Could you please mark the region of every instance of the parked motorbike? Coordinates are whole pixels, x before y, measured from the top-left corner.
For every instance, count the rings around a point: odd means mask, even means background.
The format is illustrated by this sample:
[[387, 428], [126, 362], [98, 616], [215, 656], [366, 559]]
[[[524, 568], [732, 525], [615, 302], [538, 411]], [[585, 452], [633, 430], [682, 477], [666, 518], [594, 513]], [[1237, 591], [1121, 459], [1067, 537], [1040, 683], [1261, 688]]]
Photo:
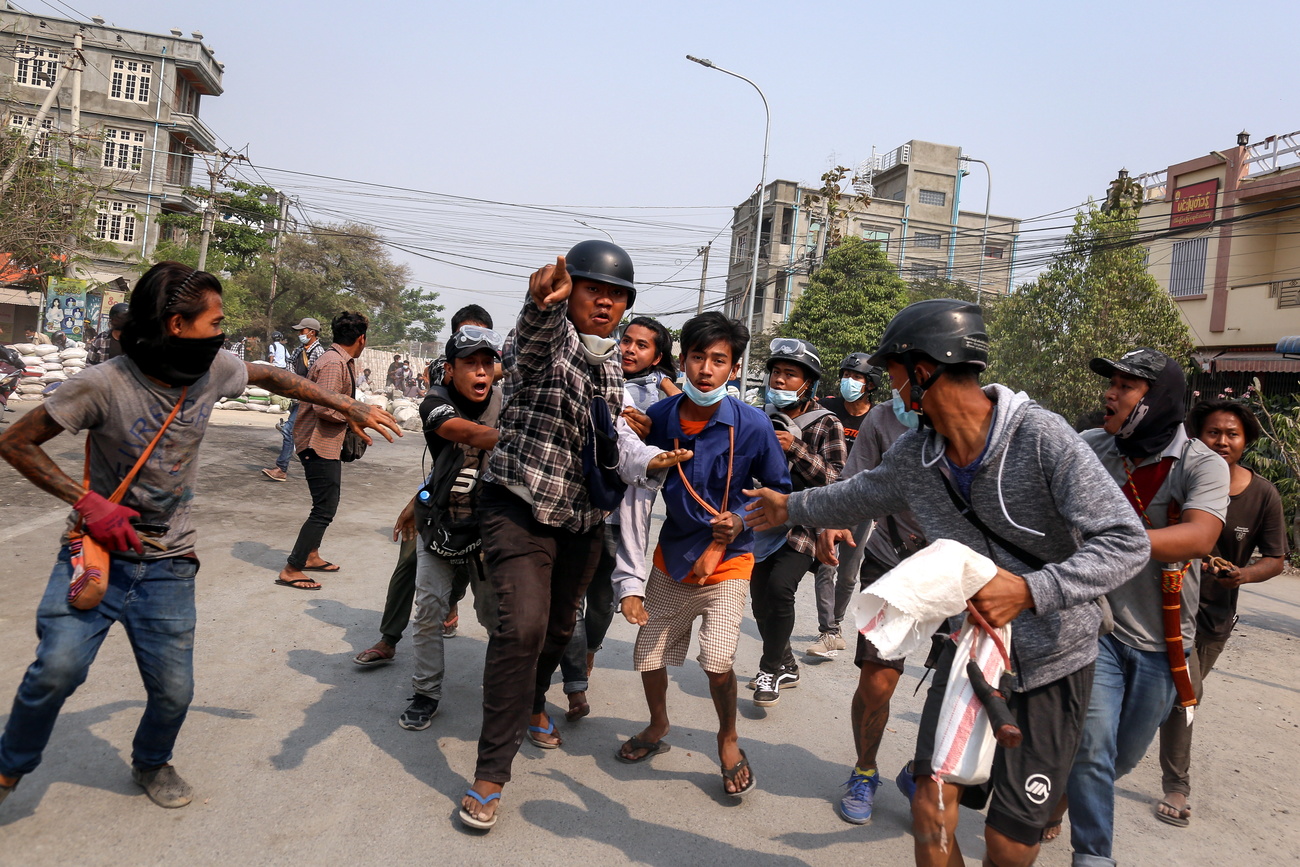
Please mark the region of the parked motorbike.
[[3, 417], [5, 413], [15, 411], [7, 407], [8, 398], [16, 389], [21, 380], [26, 366], [18, 352], [10, 346], [0, 346], [0, 424], [8, 420]]

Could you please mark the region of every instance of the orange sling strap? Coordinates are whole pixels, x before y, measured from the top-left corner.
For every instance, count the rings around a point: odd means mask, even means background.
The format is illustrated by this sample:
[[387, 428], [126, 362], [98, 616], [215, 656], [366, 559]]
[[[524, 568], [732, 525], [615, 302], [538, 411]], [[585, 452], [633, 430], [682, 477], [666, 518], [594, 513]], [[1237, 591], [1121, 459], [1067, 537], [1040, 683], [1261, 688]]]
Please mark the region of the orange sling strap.
[[[697, 503], [711, 515], [718, 516], [727, 510], [730, 486], [733, 474], [735, 430], [729, 425], [729, 445], [726, 481], [720, 508], [715, 508], [703, 499], [693, 487], [687, 478], [681, 464], [677, 465], [679, 475], [686, 490]], [[721, 563], [727, 547], [725, 543], [713, 540], [694, 564], [690, 575], [686, 580], [691, 583], [701, 584], [713, 574]], [[674, 449], [680, 449], [679, 440], [674, 437]]]
[[[1191, 565], [1190, 561], [1181, 565], [1166, 563], [1161, 567], [1162, 622], [1170, 671], [1176, 687], [1179, 707], [1191, 707], [1197, 704], [1194, 687], [1191, 682], [1181, 632], [1181, 594], [1184, 577]], [[1127, 489], [1137, 511], [1148, 527], [1152, 525], [1133, 479], [1129, 461], [1125, 457], [1124, 462]], [[1172, 499], [1169, 505], [1167, 525], [1172, 526], [1180, 522], [1181, 510]]]

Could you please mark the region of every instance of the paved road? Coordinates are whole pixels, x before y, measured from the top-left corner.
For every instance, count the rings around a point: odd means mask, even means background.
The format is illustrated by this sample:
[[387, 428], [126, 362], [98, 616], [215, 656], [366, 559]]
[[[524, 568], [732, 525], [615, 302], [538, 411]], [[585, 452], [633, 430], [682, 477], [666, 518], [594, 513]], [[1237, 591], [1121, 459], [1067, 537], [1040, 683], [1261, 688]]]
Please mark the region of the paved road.
[[[415, 437], [377, 446], [344, 473], [345, 508], [326, 539], [324, 554], [345, 568], [317, 594], [272, 585], [307, 508], [307, 490], [296, 465], [287, 484], [273, 484], [258, 473], [279, 446], [272, 416], [219, 411], [202, 453], [197, 694], [174, 761], [196, 790], [197, 801], [181, 811], [164, 811], [150, 804], [129, 779], [129, 744], [144, 696], [122, 631], [111, 633], [85, 686], [67, 703], [42, 766], [0, 808], [0, 865], [31, 865], [515, 863], [825, 865], [863, 861], [892, 865], [912, 862], [907, 810], [892, 783], [881, 789], [874, 824], [851, 828], [832, 809], [853, 759], [846, 714], [856, 672], [847, 657], [804, 669], [804, 683], [767, 712], [742, 702], [741, 734], [761, 788], [739, 805], [721, 795], [707, 683], [694, 662], [672, 674], [673, 751], [645, 765], [626, 766], [612, 758], [620, 740], [640, 730], [646, 713], [630, 658], [634, 629], [617, 619], [592, 681], [593, 716], [562, 728], [566, 746], [550, 753], [524, 745], [498, 827], [485, 838], [463, 832], [452, 818], [474, 764], [485, 635], [470, 615], [448, 647], [449, 676], [441, 712], [427, 732], [404, 732], [395, 723], [410, 694], [409, 644], [391, 666], [368, 671], [352, 665], [351, 655], [373, 642], [396, 547], [387, 539], [393, 518], [420, 478], [421, 445]], [[1118, 850], [1124, 863], [1175, 865], [1230, 859], [1236, 864], [1293, 864], [1300, 835], [1295, 819], [1300, 706], [1294, 660], [1300, 637], [1300, 580], [1284, 577], [1243, 593], [1242, 623], [1212, 680], [1197, 726], [1195, 820], [1185, 831], [1158, 824], [1150, 815], [1159, 772], [1151, 757], [1117, 789]], [[55, 552], [63, 508], [0, 466], [0, 542], [5, 548], [0, 607], [0, 708], [5, 708], [34, 650], [33, 614]], [[888, 777], [903, 764], [914, 742], [921, 698], [911, 696], [919, 670], [908, 667], [881, 755]], [[965, 812], [958, 838], [971, 865], [983, 854], [980, 816]], [[738, 668], [748, 675], [760, 651], [752, 621], [746, 620]], [[50, 449], [65, 468], [79, 468], [80, 441], [64, 435]], [[804, 591], [796, 635], [801, 644], [816, 636], [811, 597]], [[1069, 846], [1063, 840], [1045, 848], [1039, 864], [1068, 865]]]

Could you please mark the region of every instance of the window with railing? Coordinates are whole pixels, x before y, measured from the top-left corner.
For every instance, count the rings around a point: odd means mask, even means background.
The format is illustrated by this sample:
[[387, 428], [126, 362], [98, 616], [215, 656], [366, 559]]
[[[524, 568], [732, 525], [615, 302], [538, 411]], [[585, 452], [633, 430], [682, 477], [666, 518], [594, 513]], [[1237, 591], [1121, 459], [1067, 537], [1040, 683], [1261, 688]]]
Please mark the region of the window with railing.
[[148, 103], [151, 87], [152, 63], [122, 58], [113, 58], [109, 92], [110, 98], [141, 103]]
[[59, 50], [27, 43], [19, 43], [15, 48], [15, 72], [14, 79], [17, 84], [31, 86], [51, 88], [56, 77], [60, 59]]
[[103, 164], [105, 168], [133, 171], [139, 171], [143, 163], [145, 133], [140, 131], [106, 128], [104, 141]]
[[96, 213], [95, 235], [97, 239], [125, 243], [135, 242], [137, 215], [134, 204], [119, 201], [96, 200]]

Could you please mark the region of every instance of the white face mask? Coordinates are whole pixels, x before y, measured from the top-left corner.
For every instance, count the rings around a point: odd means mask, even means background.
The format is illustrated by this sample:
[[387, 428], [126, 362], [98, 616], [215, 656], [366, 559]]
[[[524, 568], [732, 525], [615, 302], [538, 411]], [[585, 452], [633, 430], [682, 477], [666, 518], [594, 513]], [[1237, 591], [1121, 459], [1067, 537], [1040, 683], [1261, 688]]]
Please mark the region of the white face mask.
[[305, 346], [310, 343], [310, 337], [304, 333], [300, 333], [298, 338], [300, 343]]
[[611, 338], [603, 338], [596, 335], [584, 334], [578, 334], [584, 356], [589, 364], [597, 364], [602, 363], [612, 357], [618, 348], [618, 342]]
[[920, 423], [920, 413], [916, 411], [908, 409], [908, 406], [896, 388], [892, 392], [892, 408], [895, 415], [900, 422], [906, 427], [914, 430], [918, 428]]

